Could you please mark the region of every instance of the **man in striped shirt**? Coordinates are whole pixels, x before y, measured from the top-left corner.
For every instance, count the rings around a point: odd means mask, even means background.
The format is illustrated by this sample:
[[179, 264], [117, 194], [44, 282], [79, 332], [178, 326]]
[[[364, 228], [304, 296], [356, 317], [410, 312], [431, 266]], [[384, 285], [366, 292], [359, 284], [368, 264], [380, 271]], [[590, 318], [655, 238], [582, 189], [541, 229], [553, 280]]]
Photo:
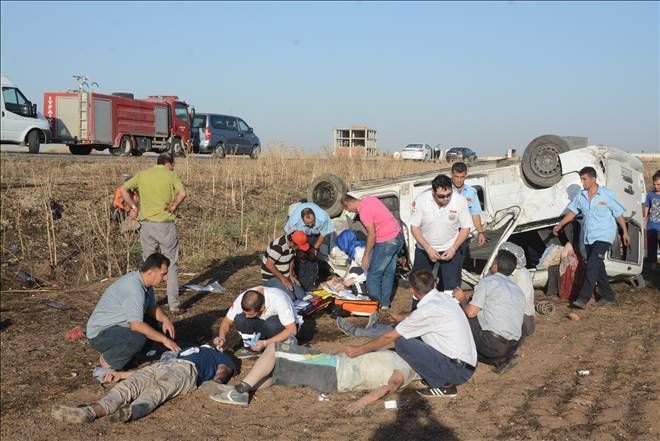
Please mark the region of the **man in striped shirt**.
[[302, 299], [306, 294], [295, 274], [294, 270], [296, 251], [299, 250], [305, 253], [310, 250], [310, 246], [307, 240], [307, 235], [302, 231], [295, 231], [291, 233], [281, 236], [271, 242], [262, 258], [261, 273], [264, 286], [278, 288], [288, 293], [293, 301]]

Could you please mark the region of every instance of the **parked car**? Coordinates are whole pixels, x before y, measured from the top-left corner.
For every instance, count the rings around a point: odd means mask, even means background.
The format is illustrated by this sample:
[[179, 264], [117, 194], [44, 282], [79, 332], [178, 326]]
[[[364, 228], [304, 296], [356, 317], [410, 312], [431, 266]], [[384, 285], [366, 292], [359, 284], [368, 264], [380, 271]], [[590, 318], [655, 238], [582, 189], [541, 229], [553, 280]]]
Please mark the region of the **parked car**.
[[[630, 242], [625, 248], [618, 236], [605, 258], [607, 273], [612, 279], [629, 279], [640, 286], [643, 257], [643, 229], [641, 205], [645, 194], [642, 163], [639, 159], [620, 150], [600, 145], [572, 149], [564, 139], [554, 135], [544, 135], [533, 140], [526, 148], [522, 160], [506, 160], [472, 166], [466, 183], [476, 188], [483, 211], [482, 219], [488, 243], [481, 247], [473, 240], [469, 241], [470, 256], [465, 262], [462, 272], [464, 287], [474, 286], [487, 272], [501, 244], [507, 241], [514, 242], [524, 249], [535, 287], [544, 288], [548, 277], [547, 269], [536, 269], [537, 265], [545, 249], [552, 244], [563, 245], [570, 241], [577, 252], [583, 249], [580, 233], [581, 219], [577, 219], [565, 227], [557, 238], [552, 233], [552, 229], [561, 218], [568, 204], [581, 189], [579, 170], [588, 165], [597, 170], [598, 182], [610, 188], [624, 207]], [[371, 180], [355, 183], [350, 187], [350, 193], [357, 197], [375, 196], [381, 199], [402, 223], [405, 242], [399, 261], [399, 274], [407, 274], [414, 264], [415, 240], [410, 230], [413, 202], [420, 193], [430, 190], [432, 179], [440, 173], [450, 174], [449, 168], [394, 178]], [[355, 214], [344, 211], [339, 199], [349, 188], [339, 177], [332, 175], [318, 176], [309, 188], [308, 199], [325, 209], [331, 217], [337, 233], [349, 227], [365, 235], [366, 231]], [[346, 257], [333, 251], [327, 261], [338, 275], [346, 271]]]
[[39, 153], [40, 143], [45, 143], [49, 141], [50, 127], [48, 122], [42, 114], [37, 112], [37, 106], [28, 100], [19, 89], [11, 81], [6, 75], [0, 74], [0, 81], [2, 92], [0, 104], [1, 106], [0, 142], [10, 144], [18, 144], [27, 146], [30, 153]]
[[428, 161], [433, 159], [433, 151], [429, 144], [408, 144], [402, 151], [400, 157], [402, 159], [413, 160]]
[[257, 159], [261, 152], [261, 143], [251, 127], [240, 118], [233, 116], [217, 114], [197, 114], [193, 119], [192, 127], [193, 147], [194, 151], [200, 153], [210, 153], [220, 158], [230, 155], [248, 155], [253, 159]]
[[450, 162], [460, 161], [469, 162], [474, 162], [477, 158], [477, 154], [472, 150], [468, 148], [464, 147], [453, 147], [448, 150], [446, 154], [445, 159]]

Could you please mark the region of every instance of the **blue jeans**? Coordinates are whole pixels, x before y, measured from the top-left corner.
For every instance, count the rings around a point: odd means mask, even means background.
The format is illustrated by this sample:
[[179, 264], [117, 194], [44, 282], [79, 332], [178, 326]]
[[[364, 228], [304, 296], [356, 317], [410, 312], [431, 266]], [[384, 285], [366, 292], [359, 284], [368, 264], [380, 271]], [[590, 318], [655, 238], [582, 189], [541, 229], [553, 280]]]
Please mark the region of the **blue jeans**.
[[379, 302], [380, 306], [390, 307], [392, 292], [395, 278], [397, 257], [403, 245], [403, 237], [401, 232], [397, 237], [389, 241], [381, 243], [377, 243], [372, 250], [367, 276], [367, 289], [370, 296]]
[[407, 339], [400, 337], [395, 342], [395, 349], [398, 355], [406, 361], [431, 387], [436, 388], [441, 387], [447, 384], [460, 385], [464, 383], [470, 379], [474, 372], [475, 368], [460, 360], [450, 358], [420, 340], [416, 338]]
[[292, 282], [292, 289], [290, 290], [284, 286], [281, 280], [276, 277], [273, 277], [263, 282], [263, 286], [280, 289], [288, 294], [292, 301], [301, 300], [306, 296], [306, 292], [301, 286], [296, 284]]

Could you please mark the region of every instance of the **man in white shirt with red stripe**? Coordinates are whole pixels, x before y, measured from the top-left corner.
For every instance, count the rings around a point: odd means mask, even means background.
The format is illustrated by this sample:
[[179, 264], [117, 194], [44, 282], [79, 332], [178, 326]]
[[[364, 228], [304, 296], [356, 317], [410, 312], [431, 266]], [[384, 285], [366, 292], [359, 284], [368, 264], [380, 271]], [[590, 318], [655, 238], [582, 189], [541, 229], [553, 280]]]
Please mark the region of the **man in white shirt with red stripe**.
[[451, 179], [445, 175], [438, 175], [432, 182], [432, 189], [418, 195], [414, 202], [412, 215], [410, 221], [411, 231], [417, 243], [415, 253], [413, 271], [422, 270], [433, 271], [435, 264], [439, 265], [439, 287], [443, 290], [450, 290], [460, 286], [459, 273], [462, 258], [460, 248], [474, 226], [466, 199], [460, 195], [453, 192]]

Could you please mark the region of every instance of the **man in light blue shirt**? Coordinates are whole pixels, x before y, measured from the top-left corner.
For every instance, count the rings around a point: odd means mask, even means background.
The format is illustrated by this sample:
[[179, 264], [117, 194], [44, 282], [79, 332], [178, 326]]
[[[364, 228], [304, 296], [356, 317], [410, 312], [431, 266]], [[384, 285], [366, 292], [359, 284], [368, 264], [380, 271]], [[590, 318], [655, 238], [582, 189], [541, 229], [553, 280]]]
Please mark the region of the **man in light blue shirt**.
[[599, 186], [596, 182], [596, 170], [591, 167], [584, 167], [579, 173], [584, 190], [577, 194], [567, 207], [568, 211], [562, 219], [553, 229], [553, 233], [556, 237], [560, 230], [574, 219], [578, 214], [582, 214], [582, 227], [586, 252], [586, 273], [584, 283], [577, 297], [572, 304], [576, 308], [584, 309], [592, 296], [594, 288], [598, 284], [601, 297], [594, 306], [607, 306], [614, 303], [614, 294], [610, 286], [604, 263], [605, 256], [617, 236], [617, 222], [622, 230], [622, 241], [624, 246], [629, 246], [629, 238], [624, 217], [625, 208], [616, 200], [613, 192], [605, 187]]
[[[481, 221], [481, 217], [482, 211], [477, 192], [473, 187], [464, 184], [468, 171], [467, 165], [462, 162], [457, 162], [452, 165], [451, 169], [452, 191], [466, 198], [468, 205], [468, 209], [477, 233], [477, 242], [479, 246], [483, 246], [486, 241], [483, 227]], [[460, 250], [460, 264], [458, 270], [458, 286], [460, 287], [462, 276], [462, 271], [463, 263], [470, 253], [469, 244], [470, 240], [469, 238], [462, 243]]]
[[[320, 207], [313, 203], [299, 203], [290, 214], [284, 228], [286, 234], [291, 234], [296, 231], [303, 231], [307, 236], [307, 241], [312, 247], [302, 258], [299, 252], [295, 267], [298, 279], [305, 290], [310, 291], [316, 287], [318, 280], [319, 264], [316, 258], [326, 238], [335, 232], [330, 216]], [[328, 250], [321, 254], [328, 254]]]
[[465, 184], [468, 169], [466, 164], [461, 162], [457, 162], [452, 165], [451, 174], [453, 192], [461, 195], [467, 200], [469, 211], [478, 234], [478, 242], [481, 247], [485, 242], [485, 237], [481, 221], [481, 217], [482, 211], [477, 192], [473, 187]]
[[494, 365], [494, 373], [503, 374], [517, 364], [518, 358], [515, 354], [521, 342], [522, 331], [525, 309], [525, 297], [523, 292], [509, 277], [516, 268], [517, 260], [514, 254], [506, 250], [500, 249], [490, 269], [490, 274], [482, 278], [475, 287], [472, 297], [468, 294], [459, 289], [454, 291], [454, 296], [462, 305], [470, 325], [480, 362]]
[[318, 252], [325, 238], [334, 232], [334, 227], [328, 214], [320, 207], [313, 203], [300, 203], [290, 215], [284, 229], [287, 234], [291, 234], [295, 231], [304, 231], [307, 235], [309, 240], [311, 235], [314, 241], [307, 240]]

